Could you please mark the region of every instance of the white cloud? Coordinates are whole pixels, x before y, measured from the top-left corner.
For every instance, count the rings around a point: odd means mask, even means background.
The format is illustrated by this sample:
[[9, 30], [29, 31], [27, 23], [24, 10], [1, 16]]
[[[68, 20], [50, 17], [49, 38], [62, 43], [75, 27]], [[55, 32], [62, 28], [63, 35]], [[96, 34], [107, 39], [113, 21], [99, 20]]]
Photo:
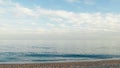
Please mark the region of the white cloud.
[[4, 3], [3, 0], [0, 0], [0, 5]]
[[55, 25], [51, 23], [50, 23], [45, 24], [49, 27], [55, 27]]
[[0, 10], [0, 14], [4, 14], [6, 11], [1, 9]]
[[17, 16], [26, 15], [30, 16], [34, 16], [34, 15], [31, 9], [23, 7], [23, 6], [17, 4], [13, 10], [13, 11]]
[[[9, 20], [11, 21], [5, 22], [0, 22], [0, 23], [4, 23], [12, 25], [12, 26], [1, 27], [1, 29], [8, 29], [8, 31], [10, 30], [9, 28], [14, 31], [15, 30], [16, 32], [18, 28], [19, 32], [21, 30], [30, 32], [30, 31], [32, 32], [37, 31], [35, 32], [40, 31], [47, 31], [47, 30], [49, 31], [51, 30], [46, 27], [50, 27], [52, 29], [51, 31], [57, 31], [57, 30], [62, 32], [63, 30], [63, 32], [68, 31], [76, 31], [74, 30], [81, 31], [85, 30], [90, 31], [118, 31], [119, 33], [120, 26], [119, 28], [120, 24], [120, 14], [116, 14], [108, 13], [104, 14], [100, 13], [79, 13], [71, 12], [63, 10], [54, 10], [35, 7], [36, 8], [29, 8], [22, 6], [19, 4], [11, 2], [7, 2], [5, 3], [9, 3], [5, 5], [9, 8], [0, 7], [0, 10], [6, 11], [3, 13], [2, 11], [1, 14], [6, 15], [6, 20], [7, 18], [7, 15], [11, 15], [12, 16], [12, 20], [8, 19]], [[22, 22], [21, 26], [20, 24], [18, 25], [18, 21], [19, 22]], [[43, 18], [45, 19], [43, 23], [43, 21], [42, 17]], [[26, 20], [29, 20], [29, 22], [26, 22]], [[37, 23], [34, 22], [38, 21], [37, 22]], [[27, 25], [26, 27], [24, 26]], [[1, 19], [0, 21], [2, 21]], [[18, 27], [16, 26], [20, 26]], [[1, 18], [2, 20], [2, 17]], [[31, 24], [33, 25], [30, 25]], [[42, 28], [39, 28], [40, 27]]]
[[61, 18], [53, 17], [55, 18], [50, 18], [51, 21], [57, 22], [61, 22], [65, 21]]

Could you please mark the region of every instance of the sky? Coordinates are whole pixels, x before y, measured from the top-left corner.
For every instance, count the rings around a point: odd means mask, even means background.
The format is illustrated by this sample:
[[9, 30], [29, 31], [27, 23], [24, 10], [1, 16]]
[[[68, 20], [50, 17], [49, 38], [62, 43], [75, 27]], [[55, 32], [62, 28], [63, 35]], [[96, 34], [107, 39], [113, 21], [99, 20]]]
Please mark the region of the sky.
[[77, 39], [82, 37], [83, 38], [89, 38], [89, 37], [93, 38], [93, 36], [100, 36], [98, 37], [105, 36], [116, 36], [118, 37], [120, 33], [120, 6], [120, 0], [0, 0], [0, 38], [2, 39], [17, 38], [22, 39], [20, 38], [25, 38], [29, 39], [29, 38], [33, 39], [35, 38], [39, 39], [44, 37], [46, 39], [50, 39], [54, 38], [59, 39], [65, 38], [70, 39]]

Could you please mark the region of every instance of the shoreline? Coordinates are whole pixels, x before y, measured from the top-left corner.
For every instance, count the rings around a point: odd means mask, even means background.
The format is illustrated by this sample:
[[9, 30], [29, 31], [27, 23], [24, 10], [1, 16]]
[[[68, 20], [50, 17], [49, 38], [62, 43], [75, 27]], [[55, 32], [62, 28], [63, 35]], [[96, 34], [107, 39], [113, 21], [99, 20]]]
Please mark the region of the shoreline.
[[114, 68], [120, 68], [120, 59], [118, 60], [109, 60], [95, 61], [88, 61], [74, 62], [63, 62], [49, 63], [30, 63], [16, 64], [0, 64], [0, 68], [111, 68], [109, 67]]
[[72, 60], [64, 61], [41, 61], [39, 62], [40, 61], [36, 62], [29, 61], [31, 62], [26, 61], [25, 63], [25, 61], [15, 62], [0, 62], [0, 64], [40, 64], [45, 63], [43, 64], [48, 63], [62, 63], [75, 62], [95, 62], [108, 61], [116, 61], [120, 60], [120, 58], [113, 58], [111, 59], [95, 59], [83, 60], [76, 60], [70, 61]]

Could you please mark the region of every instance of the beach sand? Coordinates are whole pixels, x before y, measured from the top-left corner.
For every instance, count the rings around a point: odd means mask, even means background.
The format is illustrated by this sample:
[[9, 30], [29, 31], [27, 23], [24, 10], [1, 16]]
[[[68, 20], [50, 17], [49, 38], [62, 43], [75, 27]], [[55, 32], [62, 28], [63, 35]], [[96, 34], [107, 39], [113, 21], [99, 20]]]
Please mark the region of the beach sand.
[[0, 68], [120, 68], [120, 60], [103, 60], [101, 61], [88, 61], [74, 62], [66, 62], [52, 63], [30, 63], [22, 64], [24, 63], [18, 64], [0, 64]]

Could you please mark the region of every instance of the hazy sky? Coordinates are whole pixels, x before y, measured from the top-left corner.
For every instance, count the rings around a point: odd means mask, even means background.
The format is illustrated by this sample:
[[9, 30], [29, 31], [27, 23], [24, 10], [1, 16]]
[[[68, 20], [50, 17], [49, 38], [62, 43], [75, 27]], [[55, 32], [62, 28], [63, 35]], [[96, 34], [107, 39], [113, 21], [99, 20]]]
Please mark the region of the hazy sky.
[[118, 35], [119, 37], [120, 23], [120, 0], [0, 0], [0, 38], [8, 37], [12, 37], [15, 36], [15, 37], [28, 36], [27, 38], [33, 36], [42, 36], [44, 35], [46, 37], [51, 36], [66, 37], [76, 38], [80, 37], [84, 35], [89, 36], [90, 34], [91, 38], [93, 34], [99, 34], [99, 36], [103, 36], [105, 32], [105, 34], [110, 36], [115, 33], [115, 34], [119, 33]]

